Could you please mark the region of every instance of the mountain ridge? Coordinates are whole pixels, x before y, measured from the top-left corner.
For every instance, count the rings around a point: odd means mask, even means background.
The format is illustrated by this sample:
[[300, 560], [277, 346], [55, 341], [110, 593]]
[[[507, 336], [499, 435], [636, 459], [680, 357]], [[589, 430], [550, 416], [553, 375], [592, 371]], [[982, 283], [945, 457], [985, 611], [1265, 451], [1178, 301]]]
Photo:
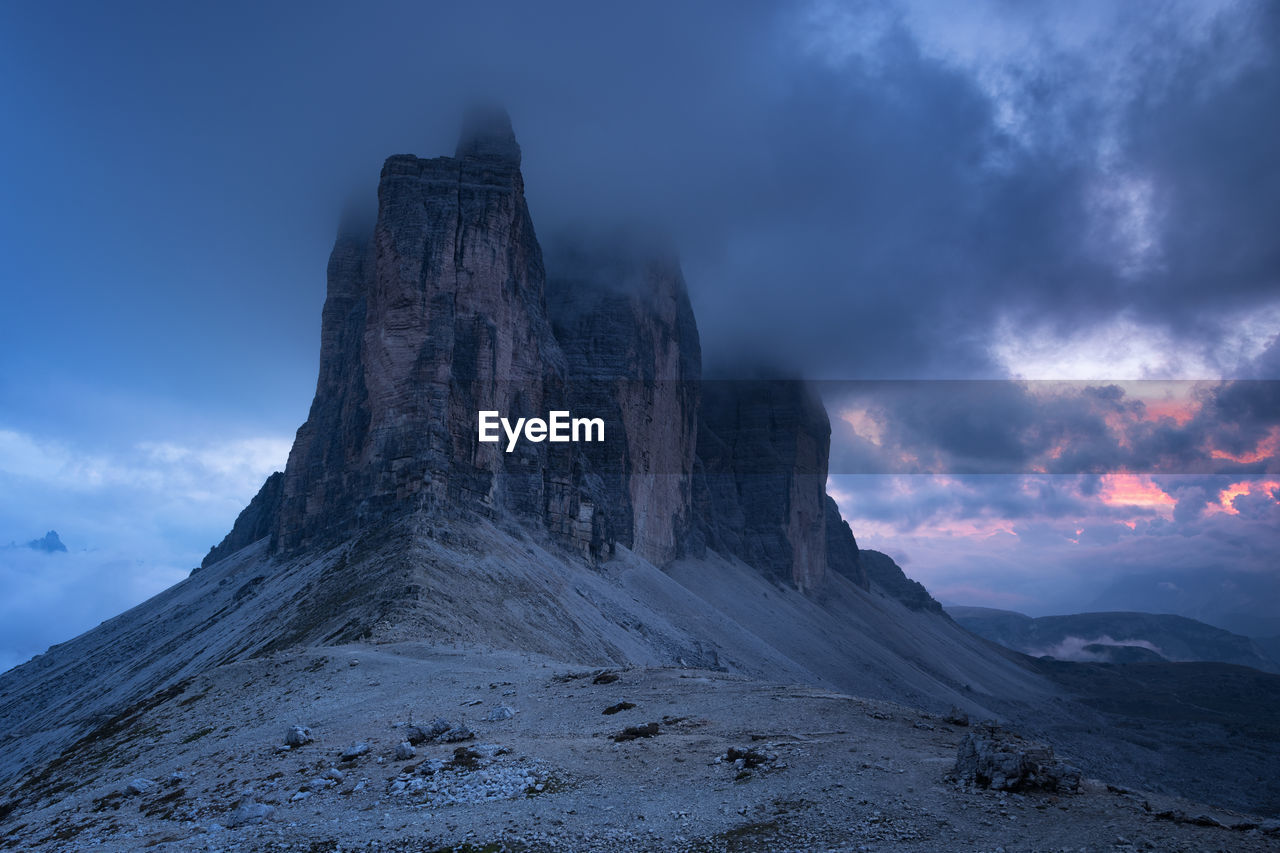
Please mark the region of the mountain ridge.
[[1017, 612], [978, 607], [948, 606], [945, 611], [963, 627], [1002, 645], [1035, 657], [1047, 656], [1062, 660], [1120, 663], [1144, 660], [1164, 660], [1178, 662], [1218, 662], [1248, 666], [1268, 673], [1280, 673], [1280, 665], [1254, 640], [1184, 616], [1133, 611], [1105, 611], [1033, 618]]

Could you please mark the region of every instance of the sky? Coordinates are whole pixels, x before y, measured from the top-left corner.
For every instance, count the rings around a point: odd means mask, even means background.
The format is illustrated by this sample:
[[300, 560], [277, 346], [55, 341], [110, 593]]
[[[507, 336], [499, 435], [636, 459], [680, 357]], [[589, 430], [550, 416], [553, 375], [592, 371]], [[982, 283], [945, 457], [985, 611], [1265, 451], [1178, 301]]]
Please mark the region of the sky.
[[[1280, 359], [1280, 7], [1256, 2], [705, 2], [693, 4], [491, 3], [0, 3], [0, 323], [0, 545], [0, 665], [1, 669], [70, 637], [187, 575], [286, 453], [314, 392], [326, 258], [343, 210], [370, 211], [385, 156], [451, 154], [463, 105], [479, 96], [506, 104], [521, 144], [529, 204], [543, 244], [603, 222], [661, 228], [679, 248], [711, 373], [750, 359], [823, 381], [833, 424], [831, 489], [862, 545], [888, 551], [942, 600], [1047, 613], [1086, 609], [1112, 588], [1238, 601], [1278, 587], [1277, 381]], [[43, 555], [21, 545], [56, 528], [69, 552]]]

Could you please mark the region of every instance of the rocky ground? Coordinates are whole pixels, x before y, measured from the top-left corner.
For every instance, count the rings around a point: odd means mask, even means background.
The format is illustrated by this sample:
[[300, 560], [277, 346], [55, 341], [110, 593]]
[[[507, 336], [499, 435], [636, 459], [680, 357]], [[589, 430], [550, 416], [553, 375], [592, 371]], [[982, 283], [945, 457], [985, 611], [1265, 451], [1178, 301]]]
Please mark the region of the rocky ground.
[[1280, 850], [1280, 823], [1084, 780], [1079, 791], [995, 791], [952, 779], [959, 746], [982, 726], [821, 689], [769, 684], [719, 672], [675, 668], [585, 669], [530, 655], [401, 644], [325, 648], [227, 664], [137, 704], [66, 748], [54, 765], [14, 789], [0, 826], [0, 850], [491, 850], [686, 850], [691, 851], [936, 850]]

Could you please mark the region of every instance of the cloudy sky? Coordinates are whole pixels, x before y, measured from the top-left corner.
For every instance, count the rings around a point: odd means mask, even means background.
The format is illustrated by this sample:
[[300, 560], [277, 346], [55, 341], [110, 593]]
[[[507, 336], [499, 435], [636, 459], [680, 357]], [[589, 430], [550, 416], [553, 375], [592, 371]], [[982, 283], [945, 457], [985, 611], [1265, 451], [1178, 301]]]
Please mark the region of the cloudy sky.
[[1280, 365], [1280, 9], [1267, 3], [1197, 0], [1161, 3], [891, 2], [568, 4], [13, 3], [0, 5], [0, 239], [4, 334], [0, 336], [0, 543], [22, 543], [57, 528], [69, 553], [0, 550], [0, 668], [21, 660], [185, 576], [285, 454], [314, 389], [325, 262], [341, 210], [372, 208], [380, 163], [389, 153], [450, 154], [461, 104], [479, 95], [507, 103], [523, 148], [529, 202], [543, 242], [598, 222], [657, 224], [679, 244], [711, 370], [730, 370], [746, 356], [824, 381], [834, 428], [831, 487], [863, 544], [893, 553], [943, 600], [1047, 613], [1088, 607], [1100, 591], [1137, 576], [1172, 586], [1229, 572], [1271, 582], [1277, 574], [1277, 393]]

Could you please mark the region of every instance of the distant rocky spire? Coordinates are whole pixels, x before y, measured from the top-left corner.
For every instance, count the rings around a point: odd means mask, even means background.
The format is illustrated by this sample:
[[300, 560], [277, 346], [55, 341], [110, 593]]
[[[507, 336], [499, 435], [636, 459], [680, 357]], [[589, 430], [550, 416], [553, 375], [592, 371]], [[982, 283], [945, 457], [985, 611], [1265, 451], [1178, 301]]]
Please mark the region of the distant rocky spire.
[[521, 151], [514, 134], [509, 116], [501, 106], [488, 104], [473, 106], [464, 118], [461, 134], [455, 154], [456, 158], [474, 158], [500, 161], [519, 167], [521, 160]]
[[64, 552], [68, 550], [61, 540], [56, 531], [49, 530], [43, 538], [31, 540], [26, 544], [29, 548], [49, 553]]

